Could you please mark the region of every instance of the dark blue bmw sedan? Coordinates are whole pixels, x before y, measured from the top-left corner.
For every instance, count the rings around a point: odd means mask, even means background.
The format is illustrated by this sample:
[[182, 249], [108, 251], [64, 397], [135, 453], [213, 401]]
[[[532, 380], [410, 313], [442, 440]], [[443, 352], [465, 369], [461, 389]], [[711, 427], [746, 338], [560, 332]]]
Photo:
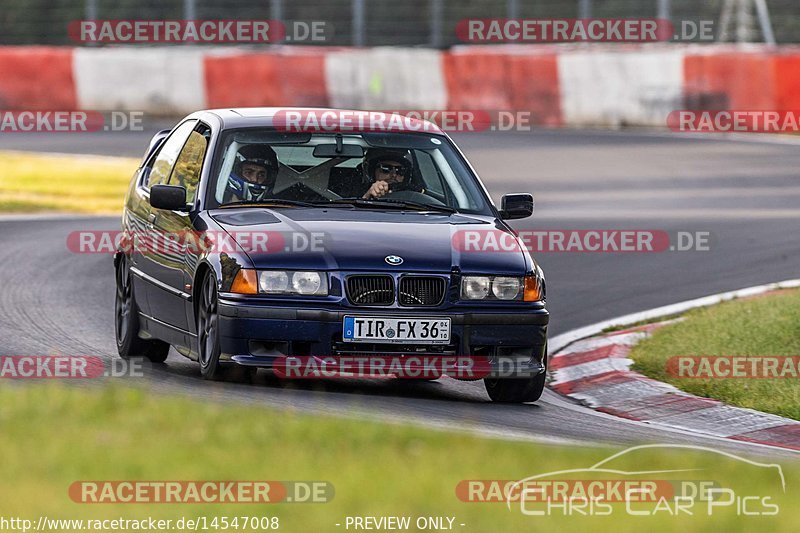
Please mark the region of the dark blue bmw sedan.
[[[121, 246], [116, 254], [116, 335], [119, 355], [164, 362], [170, 347], [199, 363], [202, 376], [208, 379], [250, 377], [259, 367], [276, 369], [288, 360], [352, 361], [354, 357], [409, 359], [482, 358], [490, 370], [480, 375], [491, 399], [503, 402], [537, 401], [545, 385], [548, 320], [543, 273], [505, 221], [532, 215], [534, 197], [525, 193], [505, 195], [498, 210], [466, 159], [447, 135], [431, 123], [403, 118], [403, 127], [375, 127], [380, 121], [347, 122], [348, 128], [287, 121], [287, 111], [267, 108], [198, 111], [153, 138], [127, 192], [122, 224], [133, 245]], [[326, 111], [354, 117], [362, 112]], [[309, 110], [288, 110], [305, 117]]]

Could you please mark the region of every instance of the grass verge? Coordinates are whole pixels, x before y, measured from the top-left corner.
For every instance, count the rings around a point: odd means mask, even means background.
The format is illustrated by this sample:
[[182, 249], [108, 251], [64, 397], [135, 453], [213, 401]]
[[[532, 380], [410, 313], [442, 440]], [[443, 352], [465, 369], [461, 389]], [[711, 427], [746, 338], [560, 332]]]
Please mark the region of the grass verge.
[[782, 290], [763, 296], [734, 300], [710, 307], [693, 310], [687, 313], [684, 320], [660, 328], [649, 338], [636, 345], [630, 356], [635, 362], [633, 369], [655, 379], [669, 383], [687, 392], [700, 396], [718, 399], [729, 404], [754, 409], [800, 420], [800, 378], [763, 379], [733, 378], [691, 379], [674, 376], [667, 372], [667, 361], [674, 356], [800, 356], [800, 290]]
[[92, 156], [52, 155], [18, 152], [0, 152], [0, 212], [33, 212], [50, 211], [98, 214], [117, 214], [121, 211], [125, 192], [138, 162], [134, 159]]
[[[346, 516], [454, 516], [456, 531], [532, 531], [550, 527], [628, 531], [669, 531], [742, 530], [759, 527], [777, 531], [795, 531], [800, 512], [792, 497], [800, 485], [800, 470], [795, 464], [784, 469], [787, 490], [784, 494], [775, 469], [758, 467], [712, 453], [686, 450], [642, 450], [614, 461], [609, 467], [630, 471], [690, 469], [676, 474], [680, 480], [712, 480], [736, 491], [737, 496], [769, 497], [780, 509], [775, 516], [740, 516], [734, 504], [707, 514], [706, 504], [698, 502], [691, 515], [674, 516], [663, 509], [654, 516], [631, 516], [623, 504], [615, 504], [610, 516], [587, 516], [557, 508], [548, 516], [525, 516], [516, 505], [511, 511], [501, 503], [465, 503], [456, 498], [455, 487], [464, 479], [512, 480], [564, 469], [584, 468], [610, 456], [613, 451], [505, 441], [403, 426], [330, 418], [151, 394], [144, 390], [114, 387], [82, 389], [49, 384], [0, 387], [0, 501], [4, 502], [0, 516], [36, 519], [40, 516], [67, 519], [218, 517], [223, 516], [278, 516], [283, 531], [345, 531]], [[67, 487], [79, 480], [326, 480], [335, 485], [335, 497], [330, 503], [308, 504], [237, 505], [119, 504], [88, 505], [71, 502]], [[654, 511], [655, 503], [633, 504], [636, 511]], [[749, 510], [765, 510], [762, 500], [751, 501]], [[648, 474], [644, 479], [672, 479], [663, 474]], [[606, 473], [592, 475], [597, 479], [618, 479]], [[571, 478], [588, 479], [591, 475], [578, 472]]]

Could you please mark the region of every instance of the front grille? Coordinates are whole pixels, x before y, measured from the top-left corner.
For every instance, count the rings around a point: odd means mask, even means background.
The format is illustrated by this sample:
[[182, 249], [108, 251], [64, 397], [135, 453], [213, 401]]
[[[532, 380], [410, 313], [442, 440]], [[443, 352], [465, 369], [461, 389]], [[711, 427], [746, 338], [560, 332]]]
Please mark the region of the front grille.
[[421, 276], [405, 276], [400, 279], [399, 286], [399, 303], [403, 306], [436, 306], [440, 304], [444, 297], [446, 286], [445, 280], [439, 277]]
[[346, 286], [348, 299], [352, 303], [356, 305], [391, 305], [394, 301], [394, 286], [393, 277], [386, 275], [357, 275], [348, 277]]

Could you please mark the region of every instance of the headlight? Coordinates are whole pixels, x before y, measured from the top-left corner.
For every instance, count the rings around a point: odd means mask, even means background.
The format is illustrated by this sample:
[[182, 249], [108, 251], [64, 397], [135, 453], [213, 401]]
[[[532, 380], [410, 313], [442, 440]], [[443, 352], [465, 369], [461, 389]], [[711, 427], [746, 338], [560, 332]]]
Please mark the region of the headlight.
[[259, 282], [259, 286], [260, 292], [271, 294], [287, 292], [288, 286], [288, 276], [286, 272], [280, 271], [264, 271], [260, 273]]
[[495, 277], [492, 282], [492, 292], [497, 299], [504, 300], [516, 300], [520, 292], [521, 283], [520, 278], [510, 277]]
[[259, 292], [263, 294], [294, 294], [308, 296], [328, 296], [328, 290], [327, 276], [323, 273], [311, 271], [261, 271], [259, 277]]
[[461, 298], [467, 300], [525, 301], [529, 302], [543, 300], [542, 288], [536, 276], [517, 277], [507, 276], [463, 276], [461, 286]]
[[485, 299], [489, 293], [491, 282], [489, 277], [481, 276], [467, 276], [462, 279], [462, 291], [461, 289], [462, 298], [473, 300]]
[[320, 289], [322, 285], [322, 278], [318, 272], [295, 272], [292, 276], [292, 287], [295, 292], [302, 295], [312, 295], [317, 293]]

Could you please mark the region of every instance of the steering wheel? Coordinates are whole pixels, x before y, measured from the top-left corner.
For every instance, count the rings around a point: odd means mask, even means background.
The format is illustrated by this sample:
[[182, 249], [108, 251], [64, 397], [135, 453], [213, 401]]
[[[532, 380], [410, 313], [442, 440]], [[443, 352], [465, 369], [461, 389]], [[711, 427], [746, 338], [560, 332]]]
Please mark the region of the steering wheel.
[[391, 191], [385, 196], [389, 200], [407, 201], [438, 206], [444, 206], [447, 205], [437, 199], [420, 192], [408, 190], [401, 190], [397, 191]]

